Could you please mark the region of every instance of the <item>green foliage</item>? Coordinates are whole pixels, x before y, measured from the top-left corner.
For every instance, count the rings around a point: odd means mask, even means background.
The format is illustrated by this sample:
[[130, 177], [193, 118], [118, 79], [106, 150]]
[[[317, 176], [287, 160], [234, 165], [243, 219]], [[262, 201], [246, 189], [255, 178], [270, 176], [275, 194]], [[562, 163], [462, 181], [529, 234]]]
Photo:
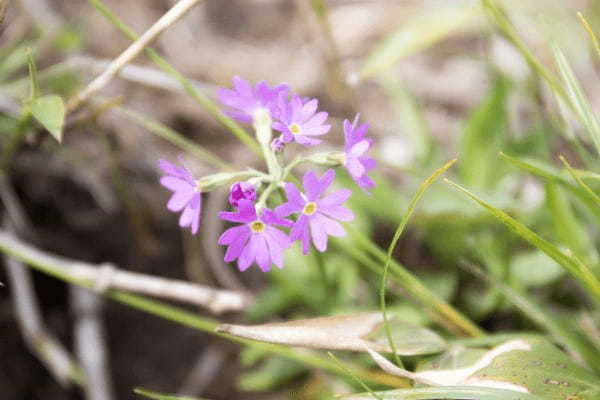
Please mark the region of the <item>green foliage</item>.
[[62, 142], [62, 134], [65, 117], [65, 108], [64, 103], [61, 97], [54, 95], [46, 95], [48, 96], [38, 97], [31, 100], [26, 103], [27, 109], [39, 123], [47, 129], [57, 141]]

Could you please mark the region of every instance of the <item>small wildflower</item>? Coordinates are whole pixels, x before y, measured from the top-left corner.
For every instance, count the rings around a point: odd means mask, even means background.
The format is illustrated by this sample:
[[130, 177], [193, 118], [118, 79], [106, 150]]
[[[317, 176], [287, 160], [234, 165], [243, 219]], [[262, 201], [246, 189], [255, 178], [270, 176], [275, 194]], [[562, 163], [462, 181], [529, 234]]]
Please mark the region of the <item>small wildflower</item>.
[[353, 212], [341, 205], [350, 197], [352, 191], [345, 189], [338, 190], [327, 196], [321, 197], [331, 184], [335, 176], [334, 170], [329, 169], [320, 180], [312, 171], [304, 174], [303, 183], [306, 195], [302, 194], [293, 183], [286, 183], [285, 188], [288, 202], [277, 207], [275, 211], [280, 217], [286, 217], [294, 213], [301, 213], [290, 232], [290, 241], [301, 240], [304, 254], [309, 253], [311, 237], [316, 250], [323, 252], [327, 249], [328, 236], [345, 236], [345, 229], [335, 220], [349, 221], [354, 218]]
[[366, 123], [357, 126], [359, 115], [357, 114], [353, 122], [345, 120], [343, 125], [345, 140], [344, 165], [347, 170], [358, 186], [367, 192], [375, 186], [375, 182], [367, 175], [369, 171], [375, 168], [376, 164], [375, 160], [364, 155], [370, 148], [372, 144], [372, 140], [365, 137], [369, 127]]
[[271, 116], [275, 117], [278, 111], [277, 103], [279, 94], [286, 96], [289, 90], [288, 86], [283, 84], [273, 87], [271, 87], [263, 81], [256, 84], [254, 89], [247, 81], [237, 76], [232, 79], [234, 88], [232, 89], [220, 89], [217, 94], [221, 103], [232, 108], [232, 110], [225, 111], [230, 117], [244, 123], [252, 123], [258, 110], [268, 110]]
[[228, 221], [241, 223], [242, 225], [227, 229], [220, 237], [218, 243], [228, 246], [224, 259], [226, 263], [238, 259], [238, 268], [243, 271], [250, 267], [255, 261], [264, 273], [269, 271], [273, 263], [279, 268], [283, 268], [283, 253], [290, 245], [290, 240], [284, 232], [274, 227], [274, 225], [290, 226], [291, 222], [279, 217], [271, 210], [263, 208], [258, 216], [254, 204], [249, 200], [243, 199], [239, 201], [238, 212], [220, 212], [219, 217]]
[[201, 192], [199, 187], [192, 174], [184, 167], [179, 167], [166, 160], [159, 160], [159, 167], [166, 175], [160, 178], [161, 185], [173, 192], [171, 197], [167, 204], [167, 208], [173, 212], [178, 212], [182, 211], [179, 220], [179, 226], [183, 228], [190, 227], [192, 234], [196, 234], [199, 228], [201, 211]]
[[250, 183], [246, 182], [237, 182], [232, 185], [230, 190], [229, 201], [232, 206], [237, 208], [239, 206], [239, 202], [244, 199], [249, 200], [253, 203], [256, 199], [256, 190], [255, 186]]
[[299, 95], [294, 95], [289, 101], [285, 96], [280, 94], [278, 101], [279, 108], [278, 121], [273, 122], [273, 129], [282, 132], [282, 140], [287, 143], [295, 141], [300, 144], [307, 146], [312, 146], [320, 144], [321, 140], [312, 137], [326, 134], [330, 130], [331, 126], [327, 124], [323, 125], [328, 116], [328, 112], [317, 112], [318, 103], [318, 99], [302, 99]]

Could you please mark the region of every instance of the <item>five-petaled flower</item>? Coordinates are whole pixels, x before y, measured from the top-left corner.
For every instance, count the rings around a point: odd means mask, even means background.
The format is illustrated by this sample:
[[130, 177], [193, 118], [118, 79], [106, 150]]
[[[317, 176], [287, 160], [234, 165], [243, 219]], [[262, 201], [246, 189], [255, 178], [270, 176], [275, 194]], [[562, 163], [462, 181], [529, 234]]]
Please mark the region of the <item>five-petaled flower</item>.
[[347, 189], [340, 189], [327, 196], [321, 197], [331, 184], [335, 176], [334, 170], [330, 169], [320, 179], [311, 171], [304, 174], [303, 183], [306, 194], [302, 194], [293, 183], [286, 183], [285, 188], [288, 202], [279, 206], [275, 210], [280, 217], [286, 217], [294, 213], [301, 213], [290, 231], [290, 241], [301, 240], [304, 255], [309, 252], [311, 238], [316, 249], [322, 253], [327, 249], [328, 236], [345, 236], [345, 229], [335, 220], [349, 221], [354, 218], [352, 211], [341, 205], [351, 196], [351, 191]]
[[199, 228], [201, 211], [201, 191], [191, 172], [184, 167], [179, 167], [166, 160], [159, 160], [159, 167], [166, 175], [161, 178], [159, 183], [174, 193], [173, 194], [167, 204], [167, 208], [173, 212], [178, 212], [182, 211], [179, 220], [179, 226], [183, 228], [190, 227], [192, 234], [196, 234]]
[[320, 144], [322, 140], [313, 137], [326, 134], [330, 130], [331, 126], [327, 124], [323, 124], [328, 116], [328, 112], [317, 112], [318, 103], [318, 99], [303, 99], [295, 94], [289, 101], [285, 95], [280, 94], [278, 101], [279, 110], [277, 118], [279, 120], [273, 122], [273, 129], [280, 131], [284, 142], [289, 143], [294, 141], [305, 146], [312, 146]]
[[347, 170], [358, 186], [367, 192], [375, 186], [375, 182], [367, 175], [369, 171], [375, 168], [376, 164], [375, 160], [364, 155], [370, 148], [372, 144], [372, 140], [365, 137], [369, 127], [366, 123], [358, 125], [359, 116], [357, 113], [353, 123], [345, 119], [343, 124], [345, 140], [344, 165]]
[[221, 103], [231, 108], [225, 112], [232, 118], [245, 123], [252, 123], [258, 110], [268, 110], [272, 118], [275, 117], [279, 110], [277, 104], [279, 95], [287, 96], [289, 88], [286, 84], [281, 84], [275, 87], [271, 87], [263, 81], [256, 84], [254, 89], [246, 80], [236, 76], [232, 79], [234, 89], [219, 89], [217, 95]]
[[228, 262], [238, 259], [238, 268], [243, 272], [255, 262], [265, 272], [269, 271], [273, 263], [279, 268], [283, 268], [283, 253], [290, 245], [290, 240], [284, 232], [274, 227], [274, 225], [291, 226], [291, 222], [278, 216], [271, 210], [264, 208], [257, 213], [255, 206], [250, 200], [244, 199], [239, 201], [238, 212], [220, 212], [219, 217], [227, 221], [236, 222], [243, 224], [227, 229], [218, 240], [219, 245], [228, 245], [224, 260]]

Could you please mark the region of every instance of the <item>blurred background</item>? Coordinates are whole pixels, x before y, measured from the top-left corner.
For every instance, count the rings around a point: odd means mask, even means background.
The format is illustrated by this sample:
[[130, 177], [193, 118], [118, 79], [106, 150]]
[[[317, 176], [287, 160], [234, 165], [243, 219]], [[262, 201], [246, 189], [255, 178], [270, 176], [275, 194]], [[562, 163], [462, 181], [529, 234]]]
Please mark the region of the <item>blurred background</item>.
[[[333, 123], [327, 146], [342, 146], [341, 122], [357, 113], [371, 126], [379, 185], [371, 198], [356, 190], [350, 204], [358, 216], [354, 226], [385, 249], [418, 183], [449, 158], [460, 158], [452, 177], [558, 243], [575, 243], [583, 256], [597, 264], [596, 229], [582, 205], [567, 199], [565, 208], [578, 222], [570, 233], [559, 230], [549, 211], [565, 193], [500, 158], [499, 151], [560, 168], [559, 153], [578, 166], [592, 143], [532, 62], [478, 1], [396, 0], [203, 0], [159, 37], [151, 46], [210, 99], [237, 74], [252, 82], [286, 83], [303, 96], [317, 97]], [[220, 321], [252, 323], [378, 309], [378, 278], [363, 267], [361, 261], [336, 244], [322, 258], [291, 255], [284, 270], [264, 274], [255, 267], [242, 274], [222, 261], [222, 249], [215, 243], [223, 227], [214, 214], [226, 207], [226, 189], [206, 194], [201, 232], [195, 237], [177, 227], [177, 217], [164, 208], [169, 194], [158, 183], [157, 159], [182, 157], [198, 177], [217, 170], [190, 152], [180, 139], [190, 140], [237, 167], [261, 167], [261, 161], [152, 60], [142, 53], [77, 113], [68, 114], [61, 145], [39, 125], [31, 123], [3, 171], [3, 231], [15, 231], [22, 240], [54, 254], [96, 265], [110, 263], [127, 270], [243, 292], [255, 301], [247, 309], [218, 316]], [[60, 280], [33, 271], [31, 293], [45, 332], [75, 359], [95, 351], [78, 348], [82, 325], [89, 317], [103, 336], [98, 354], [106, 355], [105, 399], [134, 399], [133, 387], [219, 399], [315, 399], [352, 389], [352, 383], [318, 370], [173, 323], [94, 295], [84, 295]], [[597, 341], [595, 318], [580, 307], [583, 296], [552, 261], [522, 242], [441, 182], [432, 187], [393, 254], [431, 288], [490, 332], [535, 330], [539, 328], [484, 282], [461, 269], [461, 263], [472, 262], [519, 291], [550, 307], [557, 317], [575, 316]], [[0, 30], [0, 140], [4, 152], [16, 142], [21, 102], [29, 93], [25, 48], [33, 48], [42, 92], [70, 98], [101, 72], [132, 42], [101, 10], [100, 3], [137, 35], [142, 33], [175, 4], [173, 0], [102, 1], [68, 0], [8, 0]], [[594, 28], [600, 16], [600, 2], [589, 0], [508, 0], [496, 2], [535, 62], [558, 76], [553, 46], [561, 48], [595, 111], [600, 105], [596, 55], [576, 12], [582, 12]], [[24, 340], [17, 296], [5, 258], [0, 281], [0, 393], [3, 400], [94, 398], [73, 379], [59, 380]], [[396, 285], [389, 305], [417, 324], [432, 325], [431, 317]], [[19, 227], [10, 221], [10, 198], [28, 221]], [[323, 286], [316, 264], [325, 263], [332, 280]], [[204, 309], [188, 308], [201, 315], [211, 315]]]

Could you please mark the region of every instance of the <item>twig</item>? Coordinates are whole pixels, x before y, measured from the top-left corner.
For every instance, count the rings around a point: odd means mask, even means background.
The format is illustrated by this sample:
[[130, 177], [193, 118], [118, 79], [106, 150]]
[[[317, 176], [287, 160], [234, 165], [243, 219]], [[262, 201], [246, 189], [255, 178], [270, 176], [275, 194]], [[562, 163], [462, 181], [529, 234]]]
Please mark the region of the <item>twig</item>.
[[[118, 73], [118, 77], [133, 82], [148, 86], [175, 92], [185, 92], [178, 80], [166, 73], [155, 68], [138, 65], [130, 64], [123, 67]], [[88, 73], [100, 73], [110, 66], [110, 59], [101, 59], [83, 55], [75, 55], [68, 59], [67, 64], [70, 68], [79, 70]], [[198, 89], [206, 92], [213, 93], [217, 92], [217, 86], [196, 80], [188, 79], [189, 83]]]
[[108, 371], [108, 358], [106, 348], [105, 334], [101, 317], [103, 299], [96, 294], [76, 286], [70, 286], [72, 312], [75, 314], [74, 335], [76, 352], [87, 378], [85, 389], [87, 400], [109, 400], [114, 399], [114, 393]]
[[215, 313], [219, 313], [244, 309], [249, 306], [250, 300], [248, 296], [238, 292], [226, 290], [221, 290], [177, 280], [173, 280], [120, 270], [110, 265], [98, 266], [68, 259], [45, 252], [23, 242], [4, 230], [0, 230], [0, 250], [26, 263], [34, 262], [52, 267], [48, 272], [57, 275], [67, 275], [75, 279], [85, 281], [94, 286], [101, 285], [103, 289], [112, 288], [202, 306]]
[[40, 360], [59, 383], [65, 387], [70, 387], [73, 381], [79, 384], [83, 382], [82, 375], [78, 366], [63, 346], [53, 337], [45, 332], [37, 299], [33, 286], [31, 275], [31, 271], [20, 262], [8, 257], [4, 257], [7, 269], [8, 281], [14, 303], [15, 315], [19, 323], [22, 334], [28, 347]]
[[106, 86], [123, 67], [134, 59], [154, 40], [165, 30], [176, 22], [188, 12], [191, 8], [197, 4], [200, 0], [180, 0], [139, 38], [128, 47], [124, 52], [111, 62], [107, 69], [78, 94], [67, 103], [67, 112], [72, 112], [99, 90]]

